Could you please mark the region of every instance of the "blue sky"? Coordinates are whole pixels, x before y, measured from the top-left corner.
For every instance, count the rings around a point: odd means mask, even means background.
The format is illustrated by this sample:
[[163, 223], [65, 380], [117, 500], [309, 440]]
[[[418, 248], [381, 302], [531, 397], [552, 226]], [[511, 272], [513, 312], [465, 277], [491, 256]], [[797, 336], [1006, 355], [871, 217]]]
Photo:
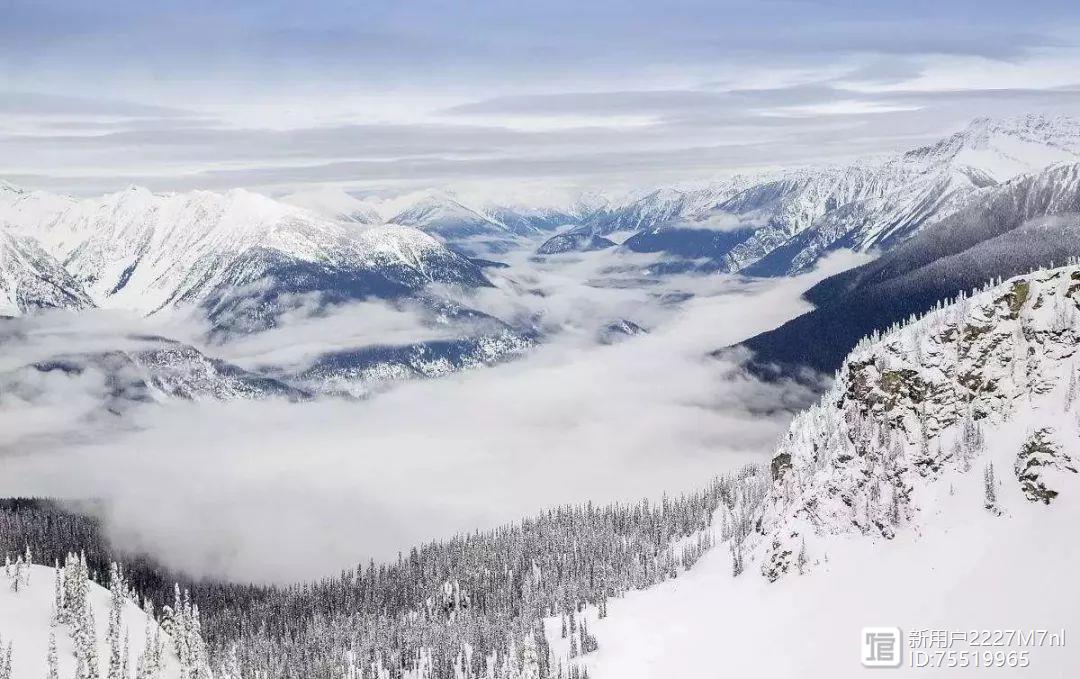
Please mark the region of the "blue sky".
[[0, 176], [25, 185], [77, 192], [101, 191], [135, 182], [159, 188], [254, 186], [282, 191], [327, 182], [359, 191], [396, 191], [418, 186], [493, 181], [598, 186], [672, 181], [747, 169], [838, 160], [907, 147], [957, 128], [978, 115], [1076, 111], [1080, 96], [1080, 11], [1068, 2], [896, 2], [677, 0], [660, 3], [602, 0], [591, 2], [326, 2], [0, 1]]

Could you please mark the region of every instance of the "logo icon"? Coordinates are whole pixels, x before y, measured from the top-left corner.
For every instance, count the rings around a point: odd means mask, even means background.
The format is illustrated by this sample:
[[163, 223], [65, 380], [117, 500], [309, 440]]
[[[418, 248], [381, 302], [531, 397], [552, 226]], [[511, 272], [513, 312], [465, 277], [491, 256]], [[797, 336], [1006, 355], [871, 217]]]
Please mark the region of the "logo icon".
[[861, 640], [861, 662], [864, 667], [899, 667], [901, 663], [901, 629], [894, 627], [868, 627], [862, 629]]

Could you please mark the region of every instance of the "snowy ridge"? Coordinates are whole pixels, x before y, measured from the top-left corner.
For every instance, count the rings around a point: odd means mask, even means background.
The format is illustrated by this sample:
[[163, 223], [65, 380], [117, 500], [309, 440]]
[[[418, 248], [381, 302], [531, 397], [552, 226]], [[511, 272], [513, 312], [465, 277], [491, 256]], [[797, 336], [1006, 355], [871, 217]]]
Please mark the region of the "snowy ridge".
[[[134, 187], [129, 190], [78, 203], [41, 228], [40, 241], [56, 255], [99, 306], [130, 309], [149, 313], [179, 302], [198, 303], [215, 288], [227, 282], [226, 271], [250, 251], [269, 250], [283, 257], [319, 266], [366, 269], [387, 265], [399, 265], [424, 275], [416, 266], [427, 254], [448, 255], [436, 240], [410, 229], [375, 227], [369, 231], [317, 218], [310, 213], [246, 191], [236, 190], [223, 194], [199, 191], [186, 194], [156, 194]], [[249, 283], [254, 272], [246, 271]]]
[[119, 413], [137, 403], [162, 403], [175, 399], [194, 401], [248, 399], [272, 397], [282, 397], [295, 400], [307, 398], [307, 393], [280, 380], [250, 372], [226, 361], [208, 356], [193, 346], [164, 338], [129, 336], [115, 339], [116, 348], [107, 351], [53, 355], [11, 371], [1, 372], [0, 376], [8, 380], [8, 388], [17, 395], [24, 389], [33, 389], [36, 374], [56, 372], [72, 375], [101, 373], [105, 386], [101, 406], [112, 413]]
[[[823, 254], [839, 247], [862, 251], [891, 247], [958, 210], [987, 189], [1054, 165], [1080, 161], [1080, 121], [1067, 117], [1048, 118], [1034, 115], [999, 120], [977, 119], [964, 130], [938, 142], [889, 159], [859, 162], [847, 166], [797, 169], [751, 179], [736, 178], [696, 194], [669, 190], [656, 192], [624, 207], [595, 216], [580, 229], [600, 233], [626, 228], [640, 229], [625, 245], [638, 252], [664, 252], [689, 260], [707, 257], [711, 269], [760, 275], [783, 275], [808, 270]], [[720, 236], [704, 240], [697, 231], [713, 228]]]
[[[1071, 266], [1018, 277], [941, 307], [904, 326], [866, 340], [852, 352], [821, 402], [796, 418], [772, 461], [775, 482], [761, 528], [763, 539], [752, 551], [761, 559], [760, 570], [770, 580], [806, 566], [823, 536], [855, 532], [890, 539], [906, 527], [919, 526], [941, 490], [935, 481], [952, 474], [986, 473], [994, 478], [987, 492], [987, 511], [1002, 513], [1001, 504], [1040, 500], [1023, 487], [1035, 482], [1055, 492], [1042, 495], [1048, 505], [1058, 492], [1076, 493], [1076, 460], [1080, 459], [1075, 403], [1078, 387], [1077, 351], [1080, 334], [1080, 266]], [[1037, 479], [1025, 479], [1025, 450], [1032, 446], [1042, 450]]]

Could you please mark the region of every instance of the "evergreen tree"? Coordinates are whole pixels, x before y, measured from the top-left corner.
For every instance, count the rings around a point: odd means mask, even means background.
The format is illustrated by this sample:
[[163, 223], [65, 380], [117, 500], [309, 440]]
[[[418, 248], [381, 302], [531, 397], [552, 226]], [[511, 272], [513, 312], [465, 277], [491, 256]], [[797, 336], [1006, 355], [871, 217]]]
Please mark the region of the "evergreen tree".
[[46, 661], [47, 669], [47, 674], [46, 679], [59, 679], [58, 658], [55, 631], [50, 631], [49, 642]]
[[997, 506], [996, 487], [996, 480], [992, 462], [984, 468], [984, 486], [985, 508], [995, 515], [1001, 514]]

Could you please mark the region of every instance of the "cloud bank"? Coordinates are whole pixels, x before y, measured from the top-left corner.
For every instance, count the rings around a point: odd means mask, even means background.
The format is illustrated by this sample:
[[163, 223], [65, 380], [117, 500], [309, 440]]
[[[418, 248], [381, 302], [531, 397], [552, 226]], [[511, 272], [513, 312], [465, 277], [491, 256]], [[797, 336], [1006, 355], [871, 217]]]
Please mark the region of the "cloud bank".
[[[822, 274], [790, 280], [748, 281], [733, 277], [676, 278], [650, 287], [626, 284], [635, 267], [616, 268], [608, 252], [538, 269], [522, 258], [477, 305], [486, 310], [535, 318], [552, 333], [549, 341], [522, 360], [437, 380], [409, 382], [366, 401], [178, 403], [139, 408], [120, 418], [94, 414], [102, 386], [94, 375], [47, 377], [55, 381], [14, 403], [9, 392], [0, 397], [1, 494], [41, 494], [106, 500], [108, 528], [121, 546], [148, 551], [187, 571], [229, 578], [284, 581], [313, 577], [371, 558], [389, 558], [417, 543], [461, 531], [490, 527], [562, 502], [627, 500], [696, 488], [716, 473], [765, 457], [790, 414], [809, 395], [792, 385], [762, 385], [743, 374], [736, 363], [707, 358], [705, 353], [777, 324], [806, 308], [798, 294]], [[609, 346], [598, 343], [592, 331], [602, 320], [626, 317], [652, 330]], [[298, 349], [315, 346], [319, 332], [303, 333], [300, 323], [282, 341]], [[14, 426], [32, 412], [39, 426], [30, 434]], [[358, 310], [332, 322], [364, 324]], [[676, 305], [687, 291], [697, 296]], [[52, 436], [39, 436], [51, 424]]]

